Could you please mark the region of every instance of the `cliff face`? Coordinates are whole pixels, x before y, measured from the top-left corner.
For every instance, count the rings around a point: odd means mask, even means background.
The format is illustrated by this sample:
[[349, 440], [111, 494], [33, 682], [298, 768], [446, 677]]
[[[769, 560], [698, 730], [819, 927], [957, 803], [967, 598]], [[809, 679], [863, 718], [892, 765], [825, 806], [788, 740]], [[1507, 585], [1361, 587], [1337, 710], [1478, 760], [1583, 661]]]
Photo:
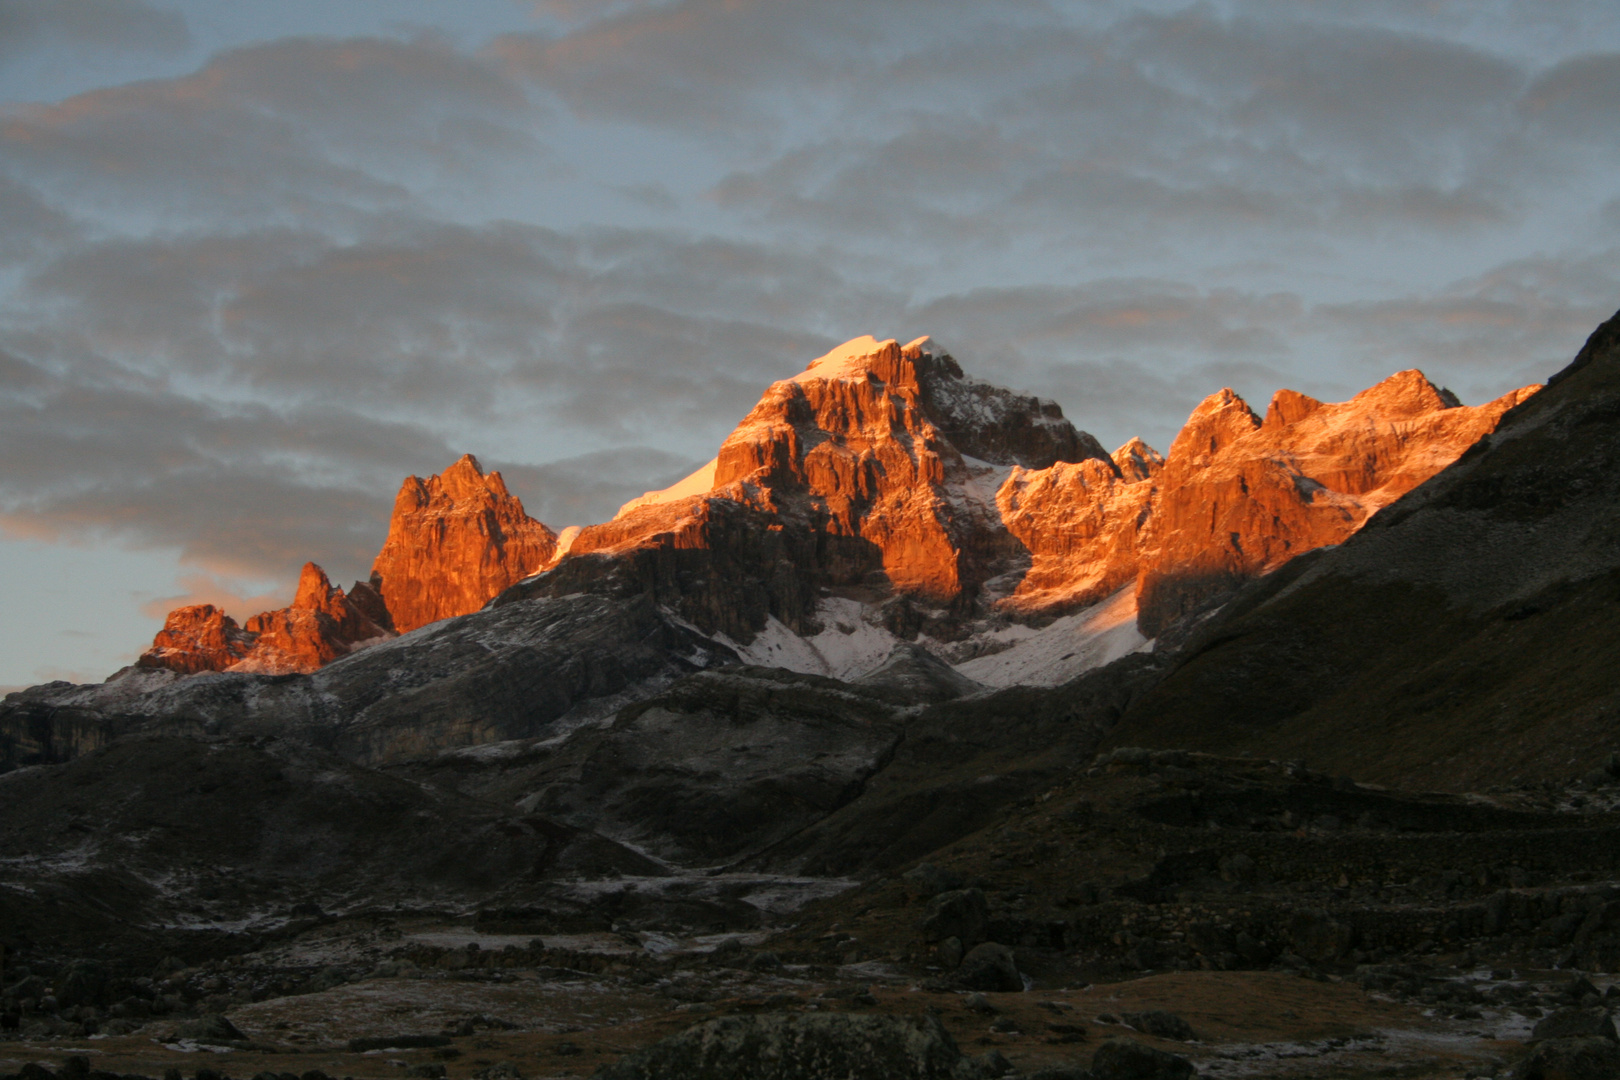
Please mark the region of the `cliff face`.
[[498, 471], [486, 475], [469, 453], [436, 477], [407, 477], [396, 498], [388, 536], [372, 567], [371, 583], [381, 595], [397, 632], [405, 633], [432, 622], [478, 610], [499, 592], [544, 566], [556, 551], [556, 534], [524, 512], [521, 501], [509, 493]]
[[393, 636], [386, 622], [379, 624], [366, 609], [376, 610], [376, 596], [365, 583], [356, 583], [354, 599], [332, 584], [319, 566], [306, 562], [293, 603], [288, 607], [255, 615], [242, 627], [214, 605], [193, 605], [171, 612], [151, 648], [136, 661], [141, 668], [165, 668], [184, 674], [229, 670], [275, 674], [312, 671], [351, 651], [358, 643]]
[[310, 565], [292, 606], [237, 624], [205, 605], [176, 611], [141, 664], [177, 670], [308, 671], [348, 652], [355, 643], [475, 611], [489, 602], [578, 593], [648, 598], [701, 629], [746, 645], [775, 618], [802, 637], [816, 635], [827, 596], [860, 602], [890, 635], [958, 640], [995, 619], [1045, 624], [1131, 588], [1139, 627], [1149, 638], [1211, 599], [1313, 548], [1341, 543], [1377, 511], [1454, 461], [1535, 387], [1469, 409], [1415, 371], [1401, 372], [1344, 403], [1328, 404], [1288, 389], [1277, 392], [1263, 420], [1231, 389], [1214, 394], [1196, 408], [1164, 457], [1136, 438], [1111, 454], [1064, 419], [1057, 405], [975, 381], [927, 337], [906, 345], [864, 337], [848, 342], [771, 387], [723, 442], [714, 461], [678, 484], [629, 502], [612, 521], [573, 531], [566, 547], [469, 454], [437, 476], [406, 478], [370, 579], [343, 594]]
[[1056, 405], [967, 379], [953, 359], [925, 337], [905, 346], [865, 336], [822, 356], [797, 376], [774, 384], [725, 441], [703, 476], [632, 502], [612, 522], [583, 529], [542, 588], [576, 588], [610, 557], [661, 600], [674, 600], [698, 624], [748, 641], [771, 613], [796, 629], [807, 627], [820, 587], [850, 588], [877, 599], [896, 592], [944, 608], [973, 600], [979, 586], [1009, 551], [994, 501], [995, 478], [1009, 465], [1038, 468], [1090, 459], [1115, 468], [1093, 438], [1072, 428]]
[[1374, 513], [1441, 471], [1496, 426], [1503, 414], [1540, 388], [1527, 386], [1481, 406], [1465, 407], [1413, 369], [1396, 374], [1344, 403], [1325, 404], [1291, 391], [1279, 391], [1261, 422], [1237, 396], [1226, 390], [1201, 404], [1176, 440], [1155, 483], [1159, 490], [1144, 532], [1138, 590], [1139, 623], [1150, 636], [1212, 596], [1277, 567], [1303, 551], [1344, 542]]
[[1014, 471], [997, 495], [1006, 526], [1031, 552], [1031, 568], [1005, 606], [1021, 614], [1053, 614], [1094, 603], [1134, 580], [1142, 631], [1150, 637], [1203, 602], [1312, 549], [1343, 542], [1373, 514], [1449, 465], [1537, 387], [1522, 388], [1485, 405], [1465, 408], [1415, 370], [1398, 373], [1344, 403], [1326, 404], [1288, 389], [1277, 392], [1263, 421], [1229, 388], [1200, 403], [1162, 460], [1137, 439], [1116, 452], [1114, 472], [1093, 464]]
[[1535, 387], [1468, 409], [1414, 370], [1400, 373], [1344, 403], [1328, 404], [1289, 390], [1278, 391], [1263, 422], [1240, 396], [1226, 389], [1200, 403], [1164, 458], [1137, 438], [1107, 456], [1092, 437], [1072, 428], [1055, 405], [974, 382], [927, 338], [905, 345], [856, 338], [770, 389], [724, 442], [714, 463], [671, 489], [633, 501], [611, 522], [582, 530], [559, 565], [522, 593], [601, 588], [604, 580], [675, 606], [701, 626], [747, 642], [771, 614], [799, 633], [815, 633], [817, 597], [830, 588], [869, 602], [903, 597], [936, 615], [885, 619], [891, 630], [909, 638], [921, 627], [945, 637], [994, 608], [1016, 619], [1045, 622], [1135, 586], [1142, 632], [1150, 636], [1207, 600], [1312, 548], [1343, 542], [1374, 512], [1451, 463]]

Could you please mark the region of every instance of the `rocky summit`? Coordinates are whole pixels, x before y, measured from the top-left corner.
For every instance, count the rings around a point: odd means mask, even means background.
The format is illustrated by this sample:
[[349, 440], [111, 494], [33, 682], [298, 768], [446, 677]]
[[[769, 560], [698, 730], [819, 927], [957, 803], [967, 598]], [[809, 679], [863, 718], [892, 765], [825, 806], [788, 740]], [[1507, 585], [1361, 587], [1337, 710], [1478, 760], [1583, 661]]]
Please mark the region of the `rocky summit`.
[[238, 622], [210, 604], [176, 610], [140, 661], [101, 684], [32, 686], [0, 703], [0, 1073], [37, 1080], [388, 1077], [916, 1077], [990, 1078], [1614, 1076], [1620, 1052], [1610, 1011], [1620, 997], [1620, 733], [1614, 658], [1620, 645], [1620, 315], [1542, 386], [1469, 407], [1416, 371], [1402, 371], [1342, 403], [1279, 390], [1262, 414], [1228, 388], [1205, 398], [1163, 455], [1137, 439], [1109, 453], [1049, 402], [976, 381], [935, 341], [852, 340], [767, 389], [702, 470], [559, 538], [469, 455], [435, 477], [406, 479], [370, 579], [344, 591], [308, 563], [289, 606]]

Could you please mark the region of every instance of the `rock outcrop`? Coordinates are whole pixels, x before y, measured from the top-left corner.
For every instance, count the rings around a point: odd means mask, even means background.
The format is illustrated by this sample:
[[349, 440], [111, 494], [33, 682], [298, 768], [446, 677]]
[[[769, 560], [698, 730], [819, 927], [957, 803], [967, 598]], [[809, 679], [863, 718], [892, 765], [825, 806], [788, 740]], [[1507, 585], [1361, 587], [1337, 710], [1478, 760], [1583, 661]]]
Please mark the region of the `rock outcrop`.
[[182, 674], [229, 670], [275, 674], [312, 671], [352, 651], [359, 644], [390, 637], [442, 619], [475, 611], [504, 589], [543, 566], [556, 552], [556, 535], [542, 523], [527, 516], [519, 500], [508, 492], [498, 471], [485, 475], [473, 455], [465, 455], [437, 477], [407, 477], [396, 500], [388, 537], [374, 563], [370, 582], [356, 582], [347, 593], [332, 584], [317, 564], [305, 563], [293, 602], [288, 607], [256, 614], [240, 626], [220, 609], [208, 604], [187, 606], [171, 612], [152, 645], [137, 662], [140, 667], [169, 669]]
[[181, 607], [170, 612], [162, 629], [156, 634], [152, 645], [138, 660], [139, 667], [166, 668], [182, 674], [194, 674], [204, 671], [223, 670], [242, 660], [253, 644], [253, 635], [247, 633], [221, 609], [211, 604], [200, 604]]
[[[1382, 486], [1327, 436], [1344, 425], [1322, 426], [1320, 438], [1295, 441], [1300, 474], [1334, 479], [1365, 510], [1411, 484], [1436, 462], [1423, 458], [1420, 437], [1437, 426], [1462, 443], [1476, 423], [1491, 430], [1454, 463], [1380, 512], [1337, 547], [1317, 551], [1244, 588], [1187, 641], [1173, 675], [1134, 704], [1111, 737], [1124, 745], [1263, 753], [1382, 783], [1478, 790], [1520, 778], [1586, 774], [1606, 761], [1614, 743], [1615, 683], [1608, 659], [1620, 645], [1620, 545], [1620, 328], [1619, 315], [1597, 330], [1572, 365], [1495, 422], [1491, 416], [1524, 392], [1481, 407], [1473, 421], [1462, 408], [1427, 408], [1434, 399], [1417, 379], [1399, 377], [1356, 399], [1376, 397], [1389, 420], [1361, 425], [1390, 451], [1407, 450], [1407, 466], [1390, 469]], [[1320, 406], [1282, 431], [1308, 429], [1336, 407]], [[1266, 439], [1269, 421], [1232, 445]]]
[[525, 513], [520, 500], [509, 493], [499, 472], [483, 473], [476, 459], [468, 453], [436, 477], [407, 477], [397, 495], [387, 537], [372, 566], [371, 584], [379, 591], [397, 631], [404, 634], [428, 623], [476, 611], [505, 588], [535, 572], [551, 560], [557, 545], [556, 533]]
[[798, 631], [811, 626], [817, 592], [827, 587], [864, 589], [871, 596], [902, 594], [941, 608], [971, 606], [982, 583], [1013, 553], [994, 503], [993, 488], [1008, 465], [1034, 469], [1091, 460], [1116, 469], [1096, 440], [1072, 427], [1056, 404], [968, 379], [949, 355], [925, 337], [904, 346], [863, 336], [819, 358], [797, 376], [773, 384], [722, 445], [715, 462], [701, 471], [707, 490], [686, 482], [633, 501], [612, 522], [584, 529], [540, 588], [573, 590], [598, 575], [604, 557], [630, 566], [626, 578], [703, 626], [749, 641], [769, 613]]
[[1495, 427], [1503, 414], [1540, 388], [1524, 387], [1480, 406], [1465, 407], [1414, 369], [1398, 373], [1344, 403], [1326, 404], [1289, 390], [1278, 391], [1262, 422], [1237, 395], [1225, 390], [1200, 404], [1174, 443], [1154, 484], [1159, 490], [1143, 535], [1142, 566], [1138, 582], [1139, 623], [1150, 637], [1209, 598], [1275, 568], [1304, 551], [1344, 542], [1376, 512], [1439, 472]]
[[1529, 386], [1477, 407], [1465, 407], [1414, 370], [1399, 373], [1343, 403], [1327, 404], [1290, 390], [1278, 390], [1263, 421], [1229, 388], [1209, 397], [1196, 408], [1163, 459], [1137, 439], [1115, 452], [1111, 468], [1097, 460], [1039, 470], [1015, 469], [996, 496], [1007, 528], [1030, 550], [1031, 567], [1004, 605], [1023, 615], [1052, 615], [1094, 604], [1134, 580], [1142, 630], [1151, 637], [1202, 603], [1311, 549], [1343, 542], [1377, 511], [1437, 473], [1494, 428], [1501, 415], [1539, 389]]
[[322, 569], [314, 563], [305, 563], [294, 600], [288, 607], [256, 614], [241, 627], [220, 609], [208, 604], [187, 606], [171, 612], [150, 648], [136, 661], [140, 668], [166, 668], [182, 674], [230, 670], [275, 674], [312, 671], [351, 651], [358, 644], [393, 635], [375, 591], [364, 583], [356, 583], [352, 596], [332, 584]]

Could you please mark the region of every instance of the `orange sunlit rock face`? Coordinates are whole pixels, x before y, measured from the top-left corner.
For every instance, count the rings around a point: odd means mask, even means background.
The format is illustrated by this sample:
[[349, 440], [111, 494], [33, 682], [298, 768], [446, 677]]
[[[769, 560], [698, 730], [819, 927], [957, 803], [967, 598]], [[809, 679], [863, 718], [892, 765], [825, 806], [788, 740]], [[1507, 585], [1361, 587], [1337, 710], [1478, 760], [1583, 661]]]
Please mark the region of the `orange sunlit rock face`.
[[152, 646], [137, 660], [140, 667], [165, 668], [184, 674], [225, 669], [244, 658], [254, 639], [223, 611], [210, 603], [178, 608], [168, 614], [163, 628], [155, 636]]
[[716, 460], [670, 488], [632, 501], [611, 521], [581, 528], [560, 554], [555, 533], [527, 515], [496, 472], [486, 475], [468, 454], [437, 476], [405, 479], [370, 582], [336, 590], [314, 564], [306, 566], [293, 605], [237, 624], [208, 604], [174, 611], [141, 663], [188, 673], [207, 670], [309, 671], [351, 651], [356, 643], [478, 610], [508, 587], [545, 570], [512, 594], [563, 594], [584, 589], [642, 595], [678, 611], [704, 630], [748, 641], [773, 616], [800, 632], [815, 630], [818, 600], [829, 588], [879, 603], [907, 597], [884, 622], [898, 633], [953, 634], [963, 621], [993, 612], [1036, 622], [1123, 595], [1149, 637], [1210, 599], [1306, 551], [1345, 540], [1375, 512], [1449, 465], [1537, 387], [1526, 387], [1480, 407], [1464, 407], [1416, 371], [1401, 372], [1343, 403], [1325, 403], [1291, 390], [1278, 390], [1262, 419], [1228, 388], [1200, 402], [1164, 457], [1136, 438], [1108, 456], [1091, 436], [1075, 430], [1055, 404], [967, 379], [953, 359], [924, 337], [906, 346], [865, 336], [835, 349], [795, 377], [773, 384], [720, 447]]
[[407, 477], [397, 496], [386, 541], [373, 564], [371, 582], [380, 593], [396, 630], [402, 634], [432, 622], [477, 610], [502, 590], [546, 565], [557, 548], [554, 531], [525, 513], [520, 500], [508, 492], [498, 471], [486, 475], [469, 453], [436, 477]]
[[846, 343], [793, 378], [773, 384], [720, 447], [708, 493], [663, 502], [636, 501], [611, 522], [585, 529], [569, 548], [569, 558], [660, 548], [711, 548], [733, 544], [764, 548], [749, 530], [711, 528], [710, 500], [727, 499], [775, 519], [763, 528], [806, 533], [808, 538], [783, 537], [769, 548], [802, 552], [791, 569], [822, 584], [871, 586], [948, 604], [976, 588], [986, 573], [999, 529], [991, 497], [974, 499], [966, 488], [992, 465], [1044, 466], [1107, 456], [1095, 440], [1071, 427], [1055, 404], [967, 380], [953, 359], [924, 338], [903, 346], [867, 337]]
[[1006, 606], [1028, 614], [1069, 610], [1095, 602], [1126, 583], [1136, 581], [1140, 625], [1151, 636], [1210, 597], [1282, 564], [1299, 553], [1345, 540], [1373, 514], [1445, 467], [1496, 425], [1502, 414], [1539, 388], [1529, 386], [1477, 407], [1464, 407], [1416, 371], [1404, 371], [1343, 403], [1326, 404], [1288, 389], [1277, 392], [1263, 421], [1229, 388], [1209, 397], [1195, 409], [1160, 465], [1129, 445], [1116, 454], [1118, 478], [1094, 467], [1015, 472], [997, 496], [1008, 527], [1031, 551], [1031, 568]]
[[254, 615], [242, 627], [214, 605], [193, 605], [172, 611], [150, 649], [137, 660], [142, 667], [171, 669], [182, 674], [227, 670], [279, 673], [312, 671], [351, 651], [359, 643], [392, 635], [390, 629], [367, 614], [369, 586], [357, 582], [358, 603], [332, 584], [319, 566], [306, 562], [293, 603], [286, 608]]

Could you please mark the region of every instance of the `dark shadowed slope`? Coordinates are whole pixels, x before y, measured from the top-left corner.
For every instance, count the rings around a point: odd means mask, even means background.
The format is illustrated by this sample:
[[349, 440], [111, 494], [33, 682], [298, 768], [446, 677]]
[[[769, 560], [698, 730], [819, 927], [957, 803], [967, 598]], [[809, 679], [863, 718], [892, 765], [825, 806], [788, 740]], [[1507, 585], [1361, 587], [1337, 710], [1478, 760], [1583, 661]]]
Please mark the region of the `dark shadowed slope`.
[[1574, 362], [1449, 468], [1378, 515], [1343, 546], [1308, 555], [1248, 589], [1192, 638], [1168, 677], [1135, 704], [1109, 738], [1109, 744], [1192, 748], [1304, 759], [1313, 767], [1408, 786], [1473, 790], [1523, 779], [1580, 777], [1620, 745], [1620, 318], [1619, 314], [1595, 331]]

